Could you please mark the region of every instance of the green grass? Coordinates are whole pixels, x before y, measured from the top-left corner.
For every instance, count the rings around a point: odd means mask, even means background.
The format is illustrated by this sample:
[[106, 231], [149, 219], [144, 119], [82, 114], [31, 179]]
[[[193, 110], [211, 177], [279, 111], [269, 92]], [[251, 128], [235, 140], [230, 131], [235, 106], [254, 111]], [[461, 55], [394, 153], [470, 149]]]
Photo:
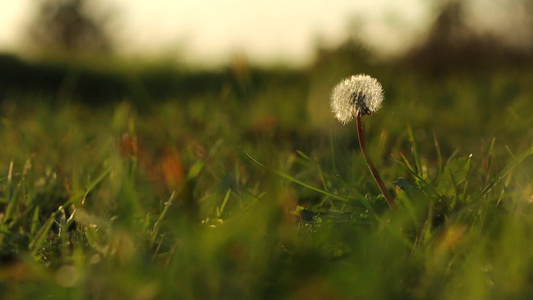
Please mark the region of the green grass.
[[386, 97], [381, 110], [363, 120], [370, 155], [399, 205], [398, 212], [391, 212], [374, 182], [357, 145], [355, 125], [340, 126], [334, 119], [328, 104], [329, 89], [346, 73], [309, 74], [309, 86], [294, 86], [273, 83], [244, 100], [229, 87], [215, 97], [199, 95], [190, 99], [169, 99], [142, 110], [127, 102], [96, 108], [73, 102], [50, 105], [40, 96], [5, 98], [0, 110], [0, 294], [7, 299], [479, 299], [530, 299], [533, 295], [533, 93], [531, 73], [494, 73], [472, 76], [463, 75], [435, 80], [412, 74], [399, 76], [378, 70], [372, 74], [384, 84]]

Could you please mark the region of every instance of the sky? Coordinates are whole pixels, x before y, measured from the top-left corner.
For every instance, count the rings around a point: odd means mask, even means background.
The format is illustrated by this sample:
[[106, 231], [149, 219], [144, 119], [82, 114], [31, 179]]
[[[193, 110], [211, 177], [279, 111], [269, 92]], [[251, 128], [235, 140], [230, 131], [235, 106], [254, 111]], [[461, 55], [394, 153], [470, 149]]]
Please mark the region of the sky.
[[[364, 40], [379, 54], [391, 55], [405, 49], [422, 38], [425, 31], [432, 20], [430, 4], [437, 1], [409, 0], [256, 0], [94, 0], [96, 9], [113, 12], [116, 17], [111, 25], [112, 31], [119, 42], [118, 50], [125, 55], [168, 56], [176, 55], [191, 61], [207, 65], [228, 60], [232, 55], [243, 54], [255, 62], [305, 64], [311, 60], [317, 41], [333, 46], [341, 42], [349, 35], [356, 35]], [[0, 5], [0, 51], [20, 51], [23, 30], [35, 12], [35, 0], [4, 0]]]
[[[357, 34], [386, 54], [406, 47], [408, 43], [421, 34], [421, 30], [427, 22], [427, 8], [422, 5], [420, 0], [270, 0], [266, 1], [234, 0], [106, 0], [95, 0], [97, 9], [114, 12], [117, 18], [111, 25], [119, 42], [119, 51], [131, 55], [180, 55], [190, 60], [207, 64], [223, 61], [236, 54], [244, 54], [252, 60], [262, 62], [288, 62], [296, 64], [303, 64], [311, 60], [316, 43], [320, 41], [328, 45], [339, 43], [349, 35]], [[34, 0], [11, 0], [0, 3], [0, 51], [19, 51], [23, 32], [36, 8]]]
[[403, 32], [415, 31], [423, 19], [424, 11], [417, 0], [394, 1], [388, 0], [359, 1], [349, 0], [270, 0], [266, 1], [234, 0], [188, 0], [174, 1], [116, 0], [116, 5], [124, 8], [123, 13], [129, 25], [124, 28], [128, 44], [134, 49], [141, 47], [148, 51], [159, 51], [164, 44], [168, 50], [174, 48], [187, 54], [207, 61], [242, 52], [254, 60], [306, 62], [310, 59], [318, 38], [329, 44], [338, 43], [346, 37], [350, 22], [357, 20], [368, 25], [363, 35], [373, 36], [372, 41], [387, 45], [382, 47], [399, 48], [405, 42], [398, 38], [398, 28], [403, 26]]

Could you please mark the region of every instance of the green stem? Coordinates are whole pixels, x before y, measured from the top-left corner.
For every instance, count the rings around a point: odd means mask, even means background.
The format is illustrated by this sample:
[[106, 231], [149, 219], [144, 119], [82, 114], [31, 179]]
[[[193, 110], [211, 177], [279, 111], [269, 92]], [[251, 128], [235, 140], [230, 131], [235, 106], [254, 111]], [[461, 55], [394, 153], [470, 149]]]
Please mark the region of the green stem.
[[397, 208], [393, 198], [387, 189], [385, 185], [373, 163], [366, 149], [366, 145], [364, 137], [362, 130], [361, 116], [358, 115], [356, 118], [357, 131], [359, 143], [364, 157], [367, 164], [379, 188], [386, 200], [389, 206], [392, 210], [396, 210]]

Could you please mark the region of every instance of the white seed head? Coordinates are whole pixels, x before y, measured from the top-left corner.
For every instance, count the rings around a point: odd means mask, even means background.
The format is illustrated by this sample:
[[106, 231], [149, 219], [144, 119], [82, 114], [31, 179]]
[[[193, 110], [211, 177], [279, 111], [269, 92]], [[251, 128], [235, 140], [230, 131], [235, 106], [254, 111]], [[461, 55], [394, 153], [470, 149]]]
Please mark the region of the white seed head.
[[341, 123], [346, 124], [358, 115], [361, 116], [368, 115], [376, 111], [381, 107], [381, 103], [383, 100], [383, 91], [382, 86], [375, 78], [362, 74], [360, 75], [354, 75], [345, 79], [335, 86], [331, 95], [330, 102], [334, 115]]

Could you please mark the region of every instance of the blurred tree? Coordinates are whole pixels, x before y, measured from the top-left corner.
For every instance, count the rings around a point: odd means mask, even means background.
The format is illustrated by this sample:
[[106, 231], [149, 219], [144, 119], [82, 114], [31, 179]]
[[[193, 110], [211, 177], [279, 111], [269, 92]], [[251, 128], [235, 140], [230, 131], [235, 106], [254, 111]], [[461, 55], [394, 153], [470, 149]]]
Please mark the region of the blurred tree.
[[[460, 69], [475, 70], [505, 66], [523, 67], [531, 62], [532, 58], [527, 42], [520, 45], [514, 45], [507, 43], [500, 37], [490, 32], [480, 32], [468, 25], [469, 14], [467, 7], [467, 1], [455, 0], [437, 0], [439, 4], [435, 20], [430, 28], [424, 40], [409, 51], [399, 63], [407, 65], [426, 68], [437, 74], [441, 74]], [[515, 2], [515, 6], [521, 4], [522, 0]], [[527, 0], [523, 0], [524, 5], [524, 9], [528, 8], [525, 4]], [[506, 18], [513, 18], [509, 14]]]
[[107, 25], [112, 14], [96, 14], [91, 0], [40, 0], [36, 15], [28, 29], [28, 35], [30, 46], [35, 47], [37, 51], [54, 52], [59, 52], [63, 54], [75, 55], [90, 54], [107, 54], [112, 52], [113, 46], [112, 40], [107, 30]]

